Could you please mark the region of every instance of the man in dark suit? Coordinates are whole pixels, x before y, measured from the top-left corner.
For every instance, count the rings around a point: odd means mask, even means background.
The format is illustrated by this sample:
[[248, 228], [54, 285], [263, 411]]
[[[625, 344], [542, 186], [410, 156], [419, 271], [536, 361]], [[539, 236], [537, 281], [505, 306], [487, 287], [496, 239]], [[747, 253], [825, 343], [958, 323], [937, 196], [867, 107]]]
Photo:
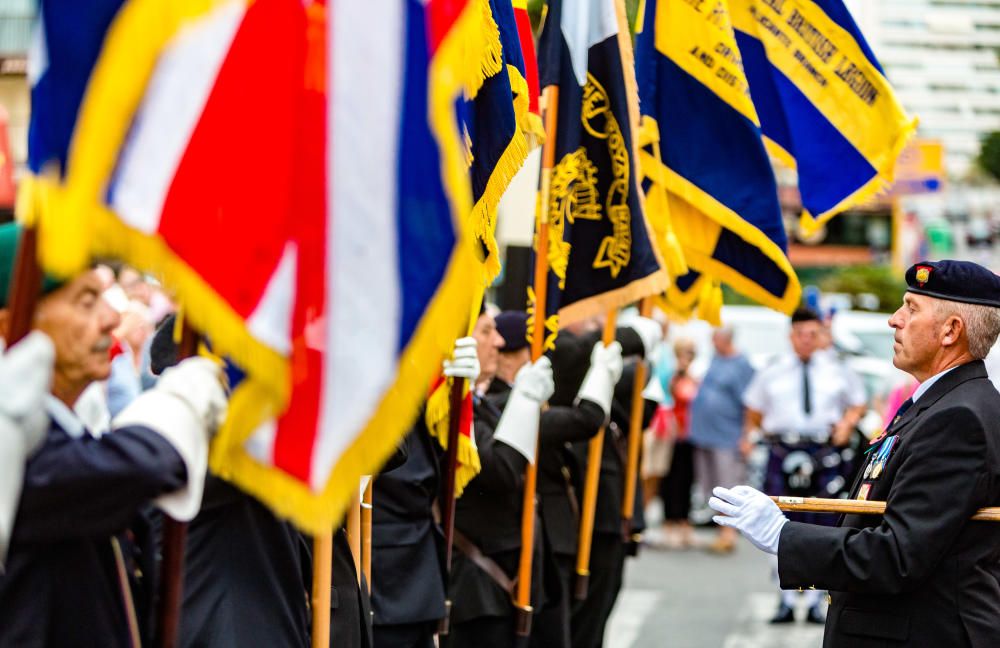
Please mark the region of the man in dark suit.
[[903, 305], [888, 322], [895, 329], [894, 364], [921, 382], [913, 397], [902, 405], [887, 430], [874, 441], [851, 493], [854, 499], [887, 501], [884, 516], [846, 515], [836, 528], [789, 522], [770, 499], [751, 488], [716, 489], [710, 505], [723, 514], [715, 521], [741, 530], [757, 547], [777, 555], [782, 588], [829, 588], [832, 598], [823, 645], [866, 648], [886, 645], [991, 647], [1000, 645], [1000, 524], [969, 520], [978, 508], [1000, 504], [1000, 395], [989, 381], [982, 361], [1000, 334], [1000, 278], [981, 266], [966, 261], [920, 262], [905, 273], [908, 286]]
[[[631, 393], [624, 397], [624, 408], [614, 407], [624, 380], [619, 372], [613, 395], [601, 403], [607, 422], [613, 423], [605, 432], [593, 535], [588, 592], [584, 601], [572, 601], [575, 587], [575, 566], [579, 522], [575, 499], [581, 494], [589, 447], [587, 439], [593, 435], [582, 430], [573, 443], [557, 442], [543, 445], [539, 471], [539, 490], [546, 536], [550, 539], [565, 593], [572, 604], [571, 625], [571, 645], [575, 648], [598, 647], [602, 645], [605, 627], [621, 587], [625, 553], [621, 515], [625, 470], [621, 443], [628, 428], [627, 422]], [[560, 332], [552, 356], [557, 389], [550, 401], [551, 406], [573, 406], [589, 365], [591, 350], [601, 337], [600, 323], [596, 321], [571, 326]], [[619, 317], [616, 335], [623, 356], [647, 356], [659, 342], [663, 333], [662, 325], [651, 319], [632, 314]], [[537, 646], [552, 644], [535, 642]]]
[[[552, 392], [552, 372], [548, 358], [524, 366], [504, 392], [502, 400], [479, 394], [473, 396], [474, 434], [482, 469], [466, 486], [456, 505], [456, 541], [449, 583], [449, 597], [452, 602], [450, 633], [442, 641], [443, 646], [458, 648], [470, 646], [503, 648], [514, 645], [515, 617], [512, 602], [513, 584], [518, 568], [521, 545], [521, 516], [525, 466], [534, 456], [541, 408]], [[490, 382], [490, 394], [495, 389], [499, 349], [506, 348], [508, 335], [514, 343], [518, 337], [500, 327], [505, 319], [482, 313], [476, 327], [480, 368], [479, 383]], [[532, 603], [536, 604], [542, 589], [542, 543], [536, 540], [533, 565]], [[483, 335], [483, 331], [495, 331], [498, 335]]]
[[[110, 433], [95, 437], [70, 409], [88, 385], [109, 375], [111, 334], [119, 318], [101, 296], [102, 283], [94, 271], [86, 271], [40, 298], [33, 325], [51, 338], [55, 353], [52, 388], [44, 406], [51, 419], [44, 441], [27, 462], [5, 573], [0, 578], [0, 646], [96, 647], [135, 646], [143, 642], [145, 613], [133, 589], [138, 557], [129, 548], [138, 545], [135, 524], [139, 510], [152, 501], [176, 519], [191, 520], [200, 504], [210, 436], [224, 417], [226, 405], [219, 369], [207, 358], [190, 358], [166, 374], [156, 388], [137, 398], [116, 417]], [[18, 236], [8, 225], [0, 226], [0, 274], [11, 266]], [[10, 322], [5, 290], [0, 292], [0, 337], [5, 337]]]
[[[483, 470], [467, 486], [457, 505], [456, 526], [459, 533], [451, 575], [452, 627], [447, 646], [505, 647], [514, 645], [515, 619], [510, 590], [517, 573], [521, 548], [521, 521], [523, 498], [523, 476], [527, 463], [535, 459], [535, 446], [574, 435], [595, 433], [605, 418], [601, 403], [610, 399], [621, 361], [619, 344], [593, 352], [597, 358], [577, 396], [577, 406], [541, 408], [554, 389], [550, 360], [544, 357], [532, 365], [526, 339], [526, 312], [508, 311], [496, 316], [496, 327], [503, 339], [499, 359], [481, 353], [482, 378], [491, 380], [486, 396], [474, 398], [476, 440]], [[540, 517], [536, 522], [531, 601], [536, 612], [557, 603], [562, 594], [544, 542]], [[557, 641], [546, 645], [558, 647]]]
[[[444, 537], [438, 522], [438, 498], [442, 488], [441, 470], [442, 450], [429, 431], [422, 411], [388, 467], [376, 479], [373, 486], [372, 547], [372, 597], [374, 647], [379, 648], [432, 648], [439, 623], [446, 613], [446, 588], [444, 564]], [[450, 379], [467, 379], [473, 385], [480, 371], [476, 342], [480, 340], [495, 350], [503, 342], [493, 325], [493, 319], [479, 318], [474, 336], [457, 340], [452, 359], [444, 361], [444, 374]]]

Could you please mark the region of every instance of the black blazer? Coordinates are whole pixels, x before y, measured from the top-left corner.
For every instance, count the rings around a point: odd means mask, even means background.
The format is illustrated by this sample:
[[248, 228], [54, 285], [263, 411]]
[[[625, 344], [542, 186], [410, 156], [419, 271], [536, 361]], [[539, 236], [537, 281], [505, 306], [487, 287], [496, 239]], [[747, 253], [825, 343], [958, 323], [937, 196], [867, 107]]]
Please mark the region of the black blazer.
[[[462, 495], [456, 502], [456, 529], [496, 563], [513, 580], [517, 573], [521, 543], [521, 519], [524, 473], [527, 461], [520, 453], [504, 443], [494, 440], [493, 435], [511, 389], [500, 381], [495, 379], [487, 398], [476, 398], [474, 408], [474, 426], [481, 470], [467, 485]], [[450, 577], [451, 622], [457, 624], [485, 616], [510, 616], [513, 610], [510, 596], [485, 572], [466, 557], [459, 548], [455, 546]], [[532, 599], [540, 592], [542, 559], [540, 552], [541, 542], [536, 542], [536, 550], [533, 562]]]
[[823, 646], [859, 648], [890, 645], [991, 648], [1000, 645], [1000, 523], [969, 521], [977, 508], [1000, 505], [1000, 396], [988, 379], [983, 362], [976, 361], [955, 368], [936, 382], [887, 431], [899, 436], [880, 476], [865, 479], [863, 470], [852, 491], [852, 498], [867, 483], [868, 499], [888, 501], [885, 516], [846, 515], [839, 527], [825, 527], [789, 522], [782, 530], [778, 553], [781, 588], [811, 587], [831, 590], [832, 599]]
[[230, 646], [279, 645], [291, 648], [310, 646], [310, 616], [307, 603], [312, 574], [310, 545], [290, 523], [279, 519], [260, 502], [218, 477], [209, 476], [206, 481], [201, 510], [189, 525], [186, 543], [179, 641], [180, 648], [222, 648]]
[[[577, 552], [579, 514], [578, 508], [588, 455], [589, 441], [598, 431], [603, 414], [597, 406], [578, 424], [546, 427], [543, 420], [539, 461], [538, 489], [545, 533], [554, 553], [573, 557]], [[564, 330], [558, 336], [555, 349], [551, 354], [555, 379], [555, 391], [549, 405], [570, 408], [576, 407], [574, 401], [590, 365], [590, 357], [593, 347], [601, 338], [600, 331], [578, 336]], [[613, 430], [606, 430], [595, 522], [595, 532], [621, 533], [620, 506], [622, 496], [622, 466]], [[644, 350], [641, 338], [630, 328], [617, 328], [616, 338], [623, 348], [623, 356], [643, 355]], [[617, 417], [613, 405], [612, 420]], [[616, 385], [616, 400], [620, 390]]]
[[[491, 384], [487, 396], [478, 401], [475, 408], [475, 432], [482, 470], [468, 485], [457, 503], [456, 528], [502, 568], [512, 581], [517, 574], [521, 547], [521, 520], [523, 500], [523, 481], [526, 459], [510, 446], [494, 440], [493, 435], [511, 392], [510, 386], [496, 378]], [[509, 616], [513, 610], [509, 596], [491, 577], [469, 560], [456, 547], [452, 567], [450, 597], [453, 603], [451, 620], [456, 623], [483, 616]], [[579, 434], [596, 432], [603, 419], [603, 412], [594, 404], [584, 400], [578, 408], [550, 407], [540, 415], [540, 441], [543, 446]], [[540, 506], [537, 511], [532, 584], [532, 605], [538, 611], [553, 594], [557, 595], [557, 583], [547, 583], [544, 572], [546, 557], [543, 545], [543, 526]]]
[[[124, 538], [145, 503], [159, 495], [182, 487], [187, 481], [186, 467], [174, 447], [157, 433], [139, 426], [120, 429], [96, 439], [88, 435], [73, 439], [53, 421], [43, 446], [27, 461], [21, 498], [15, 523], [6, 572], [0, 576], [0, 647], [108, 647], [130, 645], [125, 612], [111, 539], [118, 536], [124, 551], [127, 544]], [[136, 613], [141, 620], [148, 615], [136, 596]]]
[[373, 622], [375, 626], [417, 623], [438, 620], [443, 617], [445, 609], [445, 587], [443, 565], [443, 534], [434, 519], [433, 507], [440, 490], [440, 451], [436, 441], [430, 437], [421, 413], [416, 423], [404, 440], [405, 463], [396, 468], [383, 472], [376, 478], [373, 489], [372, 552], [372, 596]]
[[[622, 508], [627, 460], [627, 439], [630, 421], [632, 392], [638, 359], [631, 358], [626, 361], [622, 377], [615, 387], [609, 424], [605, 431], [595, 512], [594, 533], [623, 537]], [[575, 443], [574, 448], [578, 463], [584, 470], [578, 473], [578, 493], [583, 493], [585, 469], [589, 455], [589, 443]], [[644, 423], [649, 423], [656, 404], [644, 402]]]

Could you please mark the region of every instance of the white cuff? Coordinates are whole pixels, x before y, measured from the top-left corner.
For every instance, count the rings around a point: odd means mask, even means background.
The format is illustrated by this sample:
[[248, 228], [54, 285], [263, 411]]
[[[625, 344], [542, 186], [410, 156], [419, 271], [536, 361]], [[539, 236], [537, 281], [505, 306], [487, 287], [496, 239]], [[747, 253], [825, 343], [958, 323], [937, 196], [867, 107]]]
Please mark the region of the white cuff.
[[614, 386], [608, 371], [605, 367], [592, 365], [586, 375], [575, 400], [576, 404], [583, 400], [588, 400], [598, 405], [603, 411], [606, 419], [610, 415]]
[[504, 409], [493, 436], [494, 440], [504, 443], [511, 447], [524, 457], [530, 463], [534, 463], [540, 422], [541, 404], [514, 389]]
[[186, 401], [174, 395], [153, 389], [144, 393], [120, 413], [113, 422], [112, 429], [135, 425], [140, 425], [152, 429], [171, 444], [185, 463], [188, 481], [185, 487], [158, 497], [154, 502], [158, 507], [175, 520], [186, 522], [194, 518], [200, 509], [207, 469], [208, 449], [208, 435], [203, 424]]
[[22, 432], [17, 425], [5, 416], [0, 415], [0, 573], [2, 573], [10, 537], [12, 533], [22, 487], [25, 459], [25, 440]]

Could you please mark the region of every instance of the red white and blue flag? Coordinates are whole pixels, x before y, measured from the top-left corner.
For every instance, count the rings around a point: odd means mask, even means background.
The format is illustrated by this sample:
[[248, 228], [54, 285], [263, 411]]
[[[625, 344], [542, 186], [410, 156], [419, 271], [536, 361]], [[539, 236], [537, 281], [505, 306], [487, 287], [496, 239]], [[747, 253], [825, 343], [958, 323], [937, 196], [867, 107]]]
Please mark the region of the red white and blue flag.
[[463, 97], [489, 73], [488, 50], [499, 46], [484, 39], [482, 0], [399, 0], [387, 2], [244, 0], [96, 0], [83, 5], [65, 0], [44, 0], [31, 65], [33, 112], [29, 138], [30, 177], [21, 191], [20, 216], [39, 222], [41, 260], [47, 271], [64, 275], [78, 272], [94, 255], [113, 255], [159, 276], [175, 292], [189, 319], [232, 364], [237, 378], [228, 422], [213, 445], [211, 468], [311, 532], [328, 530], [357, 489], [359, 476], [377, 470], [409, 425], [463, 322], [455, 314], [468, 313], [477, 267], [466, 225], [472, 202], [459, 112]]

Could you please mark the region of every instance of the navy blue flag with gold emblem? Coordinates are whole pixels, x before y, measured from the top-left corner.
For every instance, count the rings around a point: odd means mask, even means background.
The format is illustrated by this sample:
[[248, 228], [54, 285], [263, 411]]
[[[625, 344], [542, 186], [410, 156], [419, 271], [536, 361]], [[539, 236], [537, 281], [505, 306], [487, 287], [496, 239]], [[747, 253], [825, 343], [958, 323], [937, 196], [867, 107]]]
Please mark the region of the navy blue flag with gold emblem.
[[[665, 290], [667, 279], [644, 216], [638, 173], [635, 133], [638, 122], [638, 98], [634, 76], [631, 42], [621, 1], [595, 0], [587, 2], [551, 0], [539, 47], [539, 72], [542, 89], [553, 84], [559, 87], [558, 122], [548, 204], [544, 205], [549, 223], [549, 239], [545, 248], [549, 264], [548, 295], [546, 301], [547, 348], [558, 327]], [[536, 234], [535, 253], [540, 251]]]

